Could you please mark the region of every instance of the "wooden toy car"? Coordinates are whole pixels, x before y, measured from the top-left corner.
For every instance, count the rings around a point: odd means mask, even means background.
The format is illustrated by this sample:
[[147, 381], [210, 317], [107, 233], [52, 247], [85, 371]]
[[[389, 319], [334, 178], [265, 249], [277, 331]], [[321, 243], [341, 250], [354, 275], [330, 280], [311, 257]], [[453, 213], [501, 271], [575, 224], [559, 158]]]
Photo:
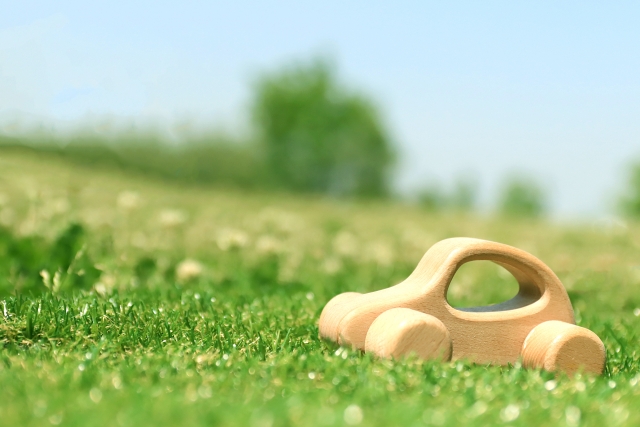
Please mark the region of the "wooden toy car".
[[[471, 238], [452, 238], [438, 242], [427, 251], [412, 274], [397, 286], [365, 294], [351, 292], [340, 294], [329, 301], [322, 312], [319, 323], [319, 330], [322, 337], [385, 357], [399, 357], [413, 352], [425, 359], [439, 358], [445, 360], [465, 358], [478, 363], [506, 364], [515, 362], [521, 357], [524, 366], [571, 373], [579, 371], [602, 373], [606, 355], [604, 345], [597, 335], [590, 330], [575, 325], [573, 309], [564, 287], [553, 271], [537, 258], [522, 250], [504, 244]], [[519, 292], [515, 297], [505, 302], [491, 306], [456, 309], [447, 303], [446, 294], [451, 281], [461, 264], [476, 260], [490, 260], [508, 270], [519, 282]]]

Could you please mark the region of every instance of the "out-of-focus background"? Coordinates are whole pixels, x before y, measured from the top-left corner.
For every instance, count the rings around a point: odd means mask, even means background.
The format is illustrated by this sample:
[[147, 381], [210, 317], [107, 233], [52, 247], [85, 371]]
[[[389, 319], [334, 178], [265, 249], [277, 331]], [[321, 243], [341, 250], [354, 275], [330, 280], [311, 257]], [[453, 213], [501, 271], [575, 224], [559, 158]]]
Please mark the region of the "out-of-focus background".
[[314, 5], [293, 2], [163, 2], [82, 2], [6, 1], [0, 15], [0, 151], [25, 145], [71, 161], [149, 174], [169, 180], [256, 190], [310, 192], [336, 197], [392, 197], [420, 204], [430, 210], [471, 210], [483, 213], [506, 212], [535, 216], [546, 214], [564, 220], [619, 222], [618, 214], [638, 215], [640, 175], [634, 162], [640, 154], [640, 7], [632, 3], [556, 2], [517, 3], [509, 2], [404, 3], [330, 2]]

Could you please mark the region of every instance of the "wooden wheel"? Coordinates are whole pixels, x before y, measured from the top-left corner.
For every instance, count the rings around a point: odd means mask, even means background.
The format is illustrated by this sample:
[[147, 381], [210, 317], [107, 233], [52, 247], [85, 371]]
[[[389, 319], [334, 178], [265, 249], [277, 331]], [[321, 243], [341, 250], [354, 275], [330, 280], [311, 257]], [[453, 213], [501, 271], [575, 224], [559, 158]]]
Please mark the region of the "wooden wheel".
[[542, 323], [534, 328], [525, 339], [522, 351], [523, 363], [525, 367], [540, 368], [550, 371], [563, 371], [570, 375], [580, 371], [601, 374], [604, 368], [606, 357], [606, 353], [603, 343], [597, 335], [588, 329], [560, 321], [552, 320]]
[[421, 359], [436, 359], [447, 360], [451, 359], [452, 347], [451, 338], [449, 332], [443, 323], [433, 316], [406, 308], [395, 308], [386, 311], [376, 318], [370, 327], [366, 336], [365, 350], [381, 357], [391, 357], [398, 358], [413, 353], [417, 354]]

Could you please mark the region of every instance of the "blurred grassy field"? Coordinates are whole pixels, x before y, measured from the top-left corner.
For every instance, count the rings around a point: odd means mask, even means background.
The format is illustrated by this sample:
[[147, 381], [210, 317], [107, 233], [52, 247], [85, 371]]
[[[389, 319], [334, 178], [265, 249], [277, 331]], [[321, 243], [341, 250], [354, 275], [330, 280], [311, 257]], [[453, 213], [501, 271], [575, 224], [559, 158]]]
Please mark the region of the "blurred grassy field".
[[[455, 214], [432, 214], [402, 203], [368, 201], [350, 202], [284, 194], [243, 192], [181, 185], [72, 164], [42, 154], [0, 150], [0, 277], [0, 419], [3, 425], [135, 426], [214, 425], [282, 426], [291, 425], [637, 425], [640, 421], [640, 377], [637, 332], [640, 322], [640, 226], [636, 224], [563, 224]], [[567, 286], [579, 323], [601, 335], [609, 353], [605, 377], [564, 376], [512, 367], [477, 366], [461, 361], [448, 363], [380, 360], [318, 340], [317, 321], [323, 305], [340, 291], [364, 292], [391, 286], [406, 277], [432, 243], [455, 235], [497, 240], [529, 251], [547, 263]], [[502, 302], [517, 293], [516, 281], [494, 264], [477, 262], [465, 265], [456, 276], [448, 297], [454, 307]], [[56, 274], [55, 258], [73, 236], [74, 258]]]

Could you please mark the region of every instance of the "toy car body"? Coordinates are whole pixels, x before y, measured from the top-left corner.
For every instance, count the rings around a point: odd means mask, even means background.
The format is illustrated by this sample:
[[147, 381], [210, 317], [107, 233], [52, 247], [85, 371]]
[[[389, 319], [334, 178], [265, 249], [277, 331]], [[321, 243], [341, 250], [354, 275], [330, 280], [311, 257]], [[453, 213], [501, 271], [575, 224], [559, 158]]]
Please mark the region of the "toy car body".
[[[319, 330], [322, 337], [385, 357], [398, 357], [413, 352], [424, 358], [459, 359], [464, 358], [479, 363], [507, 364], [522, 359], [525, 366], [570, 372], [580, 370], [601, 373], [605, 362], [605, 349], [600, 339], [592, 331], [575, 325], [573, 310], [568, 296], [560, 280], [542, 261], [527, 252], [504, 244], [471, 238], [453, 238], [438, 242], [428, 250], [411, 275], [399, 285], [371, 293], [361, 294], [351, 292], [338, 295], [328, 302], [320, 317]], [[461, 264], [476, 260], [489, 260], [505, 268], [515, 277], [519, 284], [519, 293], [511, 300], [491, 306], [457, 309], [448, 304], [446, 297], [450, 282]]]

